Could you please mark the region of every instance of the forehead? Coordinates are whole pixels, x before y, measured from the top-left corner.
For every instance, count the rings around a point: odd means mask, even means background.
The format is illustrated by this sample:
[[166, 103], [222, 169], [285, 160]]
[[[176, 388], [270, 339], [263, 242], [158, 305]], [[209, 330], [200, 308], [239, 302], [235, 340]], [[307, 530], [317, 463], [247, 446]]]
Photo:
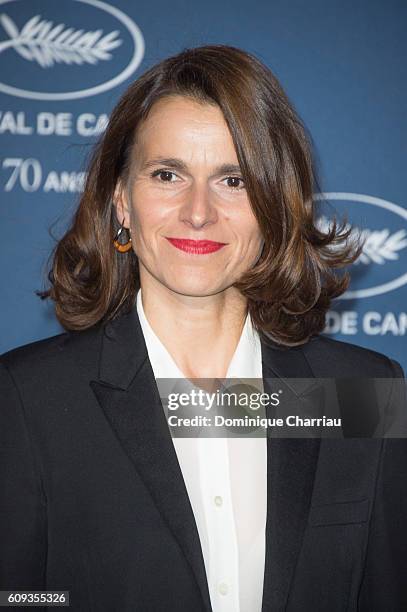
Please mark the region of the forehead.
[[204, 146], [211, 143], [215, 146], [219, 145], [233, 147], [233, 142], [227, 125], [220, 108], [215, 104], [210, 104], [179, 95], [174, 95], [160, 99], [154, 103], [147, 117], [140, 125], [137, 131], [136, 144], [145, 149], [157, 148], [163, 145], [175, 147], [188, 145], [193, 146]]

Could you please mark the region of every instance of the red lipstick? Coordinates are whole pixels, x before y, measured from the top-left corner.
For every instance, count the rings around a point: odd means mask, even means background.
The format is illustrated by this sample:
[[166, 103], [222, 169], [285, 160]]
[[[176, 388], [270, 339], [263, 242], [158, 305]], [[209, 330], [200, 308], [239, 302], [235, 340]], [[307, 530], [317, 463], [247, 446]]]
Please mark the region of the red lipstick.
[[224, 243], [207, 240], [194, 240], [190, 239], [174, 238], [166, 237], [169, 242], [174, 246], [179, 249], [189, 253], [198, 254], [205, 254], [217, 251], [228, 243]]

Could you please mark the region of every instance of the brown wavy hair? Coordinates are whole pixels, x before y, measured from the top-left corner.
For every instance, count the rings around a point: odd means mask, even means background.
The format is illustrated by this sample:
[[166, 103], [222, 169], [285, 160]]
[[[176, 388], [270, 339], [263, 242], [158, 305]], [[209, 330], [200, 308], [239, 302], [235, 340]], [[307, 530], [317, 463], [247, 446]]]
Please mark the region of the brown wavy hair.
[[115, 318], [133, 308], [140, 283], [137, 257], [133, 249], [121, 254], [114, 248], [113, 239], [119, 227], [113, 199], [117, 183], [128, 184], [133, 148], [138, 128], [155, 102], [166, 96], [177, 95], [189, 96], [201, 102], [218, 105], [230, 130], [250, 202], [265, 242], [260, 258], [234, 285], [248, 299], [248, 308], [253, 324], [264, 340], [287, 346], [301, 345], [324, 328], [326, 312], [332, 299], [343, 293], [349, 285], [349, 272], [339, 276], [336, 270], [352, 263], [359, 255], [363, 246], [351, 238], [346, 218], [339, 228], [335, 218], [326, 233], [317, 227], [313, 194], [317, 181], [312, 155], [311, 138], [274, 74], [255, 56], [238, 48], [224, 45], [208, 45], [187, 49], [151, 67], [128, 87], [113, 110], [106, 129], [92, 150], [85, 187], [69, 228], [53, 249], [48, 277], [50, 288], [36, 293], [43, 299], [50, 297], [55, 303], [56, 316], [63, 327], [69, 330], [82, 330]]

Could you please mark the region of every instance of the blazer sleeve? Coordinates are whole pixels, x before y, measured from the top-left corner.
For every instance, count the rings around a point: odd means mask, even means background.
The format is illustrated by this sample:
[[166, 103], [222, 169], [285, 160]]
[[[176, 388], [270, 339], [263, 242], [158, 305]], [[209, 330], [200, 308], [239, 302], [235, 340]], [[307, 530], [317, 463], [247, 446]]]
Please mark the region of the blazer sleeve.
[[0, 590], [46, 590], [46, 571], [47, 537], [46, 503], [42, 490], [41, 482], [36, 465], [23, 407], [18, 390], [9, 371], [0, 359]]
[[[363, 612], [377, 612], [407, 610], [407, 582], [406, 578], [407, 562], [407, 438], [384, 438], [382, 445], [382, 453], [376, 486], [376, 493], [371, 518], [363, 578], [359, 594], [358, 611]], [[403, 369], [397, 361], [390, 360], [393, 378], [404, 378]]]

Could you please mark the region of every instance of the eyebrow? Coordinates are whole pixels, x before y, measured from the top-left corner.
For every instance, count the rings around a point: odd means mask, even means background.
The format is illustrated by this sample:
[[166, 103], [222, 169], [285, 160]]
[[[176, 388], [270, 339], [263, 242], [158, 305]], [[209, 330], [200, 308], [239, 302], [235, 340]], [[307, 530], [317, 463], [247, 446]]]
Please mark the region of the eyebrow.
[[[160, 165], [175, 169], [181, 171], [187, 172], [188, 168], [187, 164], [182, 160], [178, 158], [152, 158], [154, 159], [147, 160], [143, 163], [140, 169], [141, 171], [145, 170], [154, 166]], [[223, 164], [214, 168], [214, 175], [218, 175], [217, 176], [230, 173], [241, 173], [240, 166], [235, 164]]]

